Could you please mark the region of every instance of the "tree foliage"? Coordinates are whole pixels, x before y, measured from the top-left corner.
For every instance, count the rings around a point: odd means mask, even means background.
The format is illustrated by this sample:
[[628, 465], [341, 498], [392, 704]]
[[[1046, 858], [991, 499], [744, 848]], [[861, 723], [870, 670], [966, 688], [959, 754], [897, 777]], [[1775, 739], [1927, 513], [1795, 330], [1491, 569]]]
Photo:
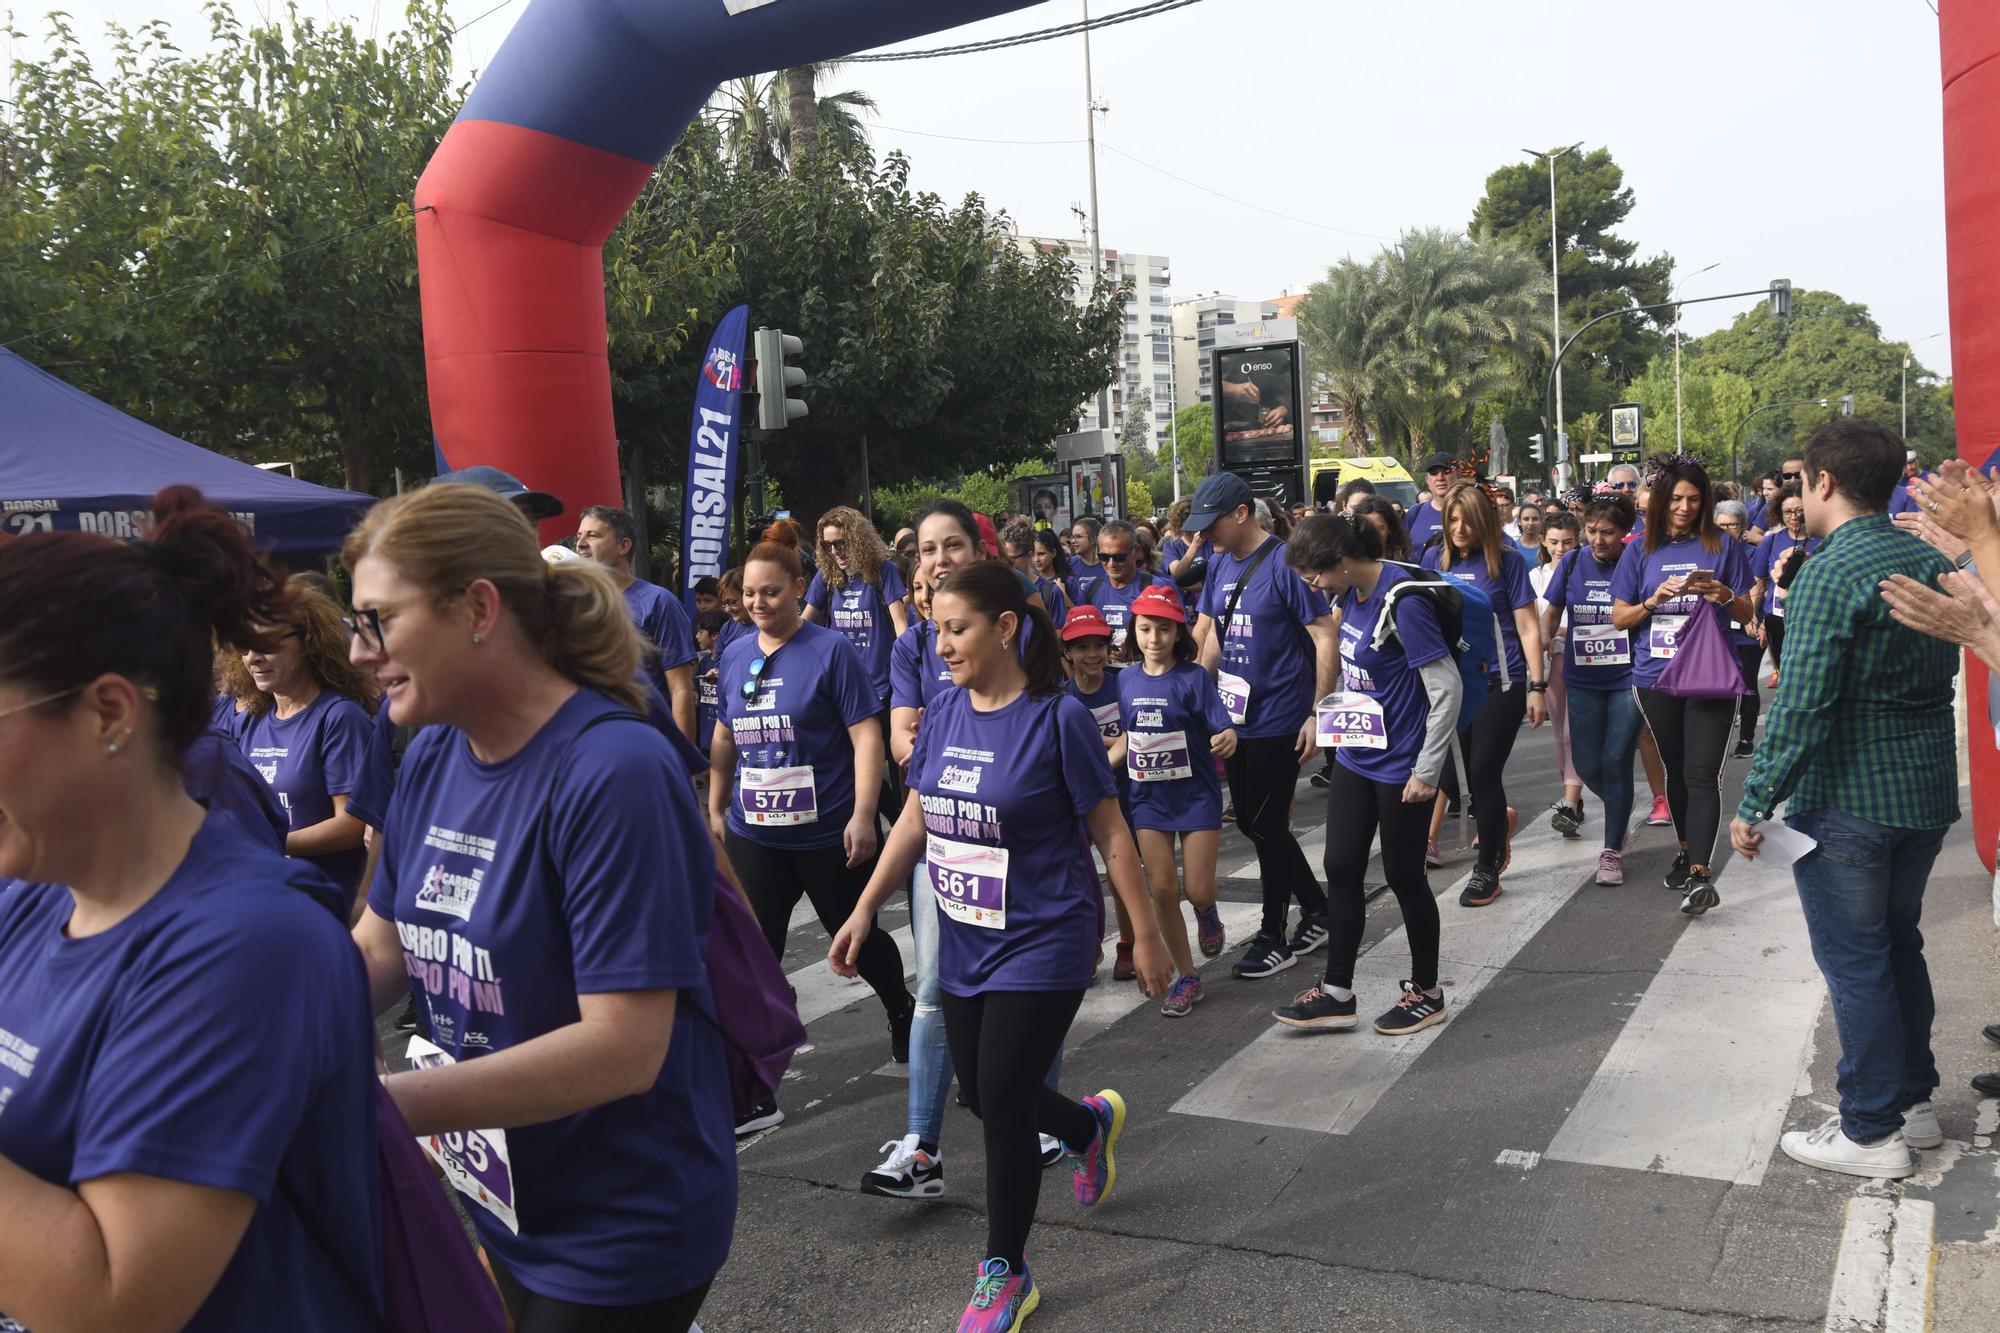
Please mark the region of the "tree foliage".
[[[1591, 318], [1628, 307], [1667, 301], [1674, 264], [1665, 253], [1639, 259], [1639, 246], [1616, 231], [1632, 212], [1636, 198], [1607, 148], [1561, 155], [1555, 165], [1556, 224], [1561, 236], [1560, 291], [1565, 339]], [[1616, 399], [1621, 386], [1640, 373], [1662, 349], [1671, 311], [1611, 318], [1584, 333], [1563, 363], [1565, 413], [1601, 411]], [[1512, 243], [1534, 256], [1544, 275], [1550, 270], [1551, 245], [1549, 169], [1540, 159], [1507, 164], [1487, 177], [1485, 192], [1473, 210], [1469, 231]], [[1517, 435], [1540, 429], [1550, 352], [1532, 349], [1519, 359], [1514, 399], [1518, 407], [1506, 424]]]

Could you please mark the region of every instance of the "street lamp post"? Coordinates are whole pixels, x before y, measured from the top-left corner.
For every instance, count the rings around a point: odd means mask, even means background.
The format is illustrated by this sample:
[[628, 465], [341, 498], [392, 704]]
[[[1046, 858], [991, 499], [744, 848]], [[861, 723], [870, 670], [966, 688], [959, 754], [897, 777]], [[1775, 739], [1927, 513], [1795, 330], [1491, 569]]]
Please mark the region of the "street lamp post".
[[[1557, 217], [1555, 160], [1582, 146], [1579, 142], [1550, 152], [1527, 149], [1521, 151], [1546, 163], [1549, 175], [1550, 205], [1553, 343], [1561, 347], [1559, 264], [1560, 241]], [[1558, 446], [1556, 462], [1567, 463], [1566, 436], [1562, 428], [1562, 385], [1558, 359], [1553, 369], [1554, 381], [1555, 420], [1552, 424], [1552, 438]]]
[[1918, 340], [1914, 343], [1905, 344], [1899, 377], [1900, 381], [1901, 428], [1900, 432], [1907, 445], [1908, 433], [1907, 402], [1907, 373], [1913, 364], [1913, 347], [1927, 341], [1943, 336], [1943, 330]]
[[[1682, 417], [1682, 358], [1681, 307], [1675, 304], [1674, 341], [1675, 358], [1674, 365], [1676, 447], [1676, 453], [1684, 453]], [[1719, 266], [1720, 260], [1677, 281], [1670, 292], [1670, 298], [1677, 296], [1679, 286], [1689, 278], [1711, 271]]]
[[1731, 471], [1734, 482], [1740, 487], [1739, 443], [1745, 429], [1751, 420], [1765, 412], [1800, 406], [1813, 405], [1829, 407], [1838, 402], [1842, 415], [1853, 415], [1853, 394], [1843, 394], [1836, 397], [1831, 395], [1812, 399], [1783, 401], [1756, 406], [1742, 418], [1732, 437], [1731, 450]]

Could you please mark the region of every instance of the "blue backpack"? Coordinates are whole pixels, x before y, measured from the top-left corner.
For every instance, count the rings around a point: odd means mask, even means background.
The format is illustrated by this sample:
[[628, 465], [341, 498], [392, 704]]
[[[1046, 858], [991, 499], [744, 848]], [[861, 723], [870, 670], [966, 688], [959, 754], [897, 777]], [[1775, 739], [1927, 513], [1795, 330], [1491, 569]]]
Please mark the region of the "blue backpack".
[[1405, 596], [1420, 597], [1432, 606], [1461, 678], [1462, 692], [1455, 729], [1464, 733], [1487, 696], [1489, 676], [1499, 674], [1503, 687], [1509, 684], [1506, 660], [1501, 647], [1499, 625], [1491, 600], [1482, 589], [1431, 570], [1399, 562], [1387, 562], [1405, 575], [1387, 591], [1371, 644], [1378, 650], [1395, 631], [1395, 604]]

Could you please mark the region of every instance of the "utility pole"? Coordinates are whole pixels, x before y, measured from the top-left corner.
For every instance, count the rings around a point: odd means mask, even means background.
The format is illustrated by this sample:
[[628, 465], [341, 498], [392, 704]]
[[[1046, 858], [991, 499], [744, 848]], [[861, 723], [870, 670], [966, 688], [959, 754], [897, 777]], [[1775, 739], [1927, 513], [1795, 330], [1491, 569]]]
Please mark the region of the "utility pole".
[[[1082, 0], [1084, 27], [1082, 32], [1086, 82], [1087, 149], [1089, 177], [1089, 240], [1092, 274], [1090, 291], [1093, 298], [1099, 293], [1103, 268], [1099, 214], [1095, 117], [1098, 111], [1094, 91], [1089, 24], [1088, 0]], [[1100, 389], [1098, 400], [1099, 427], [1108, 429], [1111, 424], [1109, 384]]]

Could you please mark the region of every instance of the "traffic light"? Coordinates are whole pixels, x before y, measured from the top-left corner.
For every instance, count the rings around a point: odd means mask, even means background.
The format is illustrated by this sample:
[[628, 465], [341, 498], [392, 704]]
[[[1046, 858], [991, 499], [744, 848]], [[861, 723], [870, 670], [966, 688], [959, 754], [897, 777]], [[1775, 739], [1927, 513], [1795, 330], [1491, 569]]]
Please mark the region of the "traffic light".
[[782, 429], [808, 414], [808, 403], [789, 395], [806, 384], [804, 369], [788, 363], [788, 358], [797, 358], [803, 354], [803, 342], [797, 337], [771, 328], [759, 328], [754, 334], [755, 386], [758, 396], [758, 426], [767, 431]]
[[1546, 461], [1546, 455], [1544, 447], [1544, 436], [1538, 433], [1529, 436], [1531, 458], [1537, 463], [1542, 463]]
[[1769, 314], [1778, 317], [1788, 317], [1792, 310], [1792, 284], [1790, 280], [1780, 278], [1771, 281], [1769, 289]]

